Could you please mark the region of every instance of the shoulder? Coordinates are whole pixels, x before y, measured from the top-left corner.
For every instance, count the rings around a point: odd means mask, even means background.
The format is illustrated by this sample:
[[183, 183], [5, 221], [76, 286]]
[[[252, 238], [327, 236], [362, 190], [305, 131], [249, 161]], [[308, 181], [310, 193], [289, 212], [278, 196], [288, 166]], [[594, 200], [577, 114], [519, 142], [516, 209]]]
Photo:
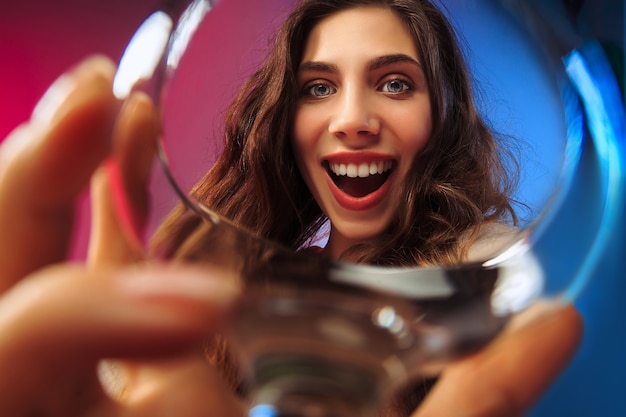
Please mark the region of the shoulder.
[[506, 224], [493, 222], [485, 224], [476, 229], [466, 232], [463, 238], [469, 245], [467, 250], [466, 261], [479, 261], [488, 259], [493, 257], [512, 244], [520, 238], [521, 229]]

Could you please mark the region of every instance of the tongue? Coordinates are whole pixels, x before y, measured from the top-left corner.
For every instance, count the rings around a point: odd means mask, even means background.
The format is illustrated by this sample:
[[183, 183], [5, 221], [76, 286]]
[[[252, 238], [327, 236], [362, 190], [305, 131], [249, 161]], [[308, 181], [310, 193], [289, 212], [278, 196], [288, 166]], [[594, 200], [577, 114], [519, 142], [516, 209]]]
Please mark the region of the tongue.
[[350, 196], [358, 198], [363, 197], [375, 191], [381, 187], [385, 181], [386, 177], [385, 175], [374, 174], [364, 178], [356, 177], [358, 178], [350, 178], [346, 176], [338, 177], [340, 178], [335, 177], [337, 186], [344, 192]]

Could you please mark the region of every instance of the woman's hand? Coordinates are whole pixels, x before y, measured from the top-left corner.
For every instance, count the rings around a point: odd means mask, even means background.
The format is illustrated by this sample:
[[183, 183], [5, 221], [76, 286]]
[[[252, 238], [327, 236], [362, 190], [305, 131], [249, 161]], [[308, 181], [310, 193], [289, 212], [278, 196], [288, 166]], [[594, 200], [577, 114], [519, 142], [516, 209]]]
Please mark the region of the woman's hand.
[[[122, 265], [137, 256], [126, 256], [132, 245], [124, 246], [121, 227], [115, 228], [104, 196], [96, 205], [101, 208], [101, 224], [110, 226], [109, 235], [95, 238], [94, 242], [104, 246], [92, 248], [89, 266], [66, 264], [65, 260], [72, 229], [75, 199], [111, 152], [111, 136], [125, 137], [123, 132], [147, 125], [141, 111], [122, 112], [116, 125], [120, 105], [110, 92], [115, 66], [105, 58], [97, 57], [86, 61], [57, 81], [37, 106], [30, 121], [17, 128], [0, 147], [0, 346], [0, 415], [81, 416], [87, 415], [126, 416], [234, 416], [243, 414], [241, 406], [203, 359], [200, 346], [203, 339], [222, 326], [237, 290], [216, 271], [169, 265]], [[97, 375], [98, 363], [104, 358], [125, 358], [123, 372], [133, 370], [116, 399], [107, 395]], [[136, 180], [142, 185], [143, 168], [128, 177], [128, 170], [120, 165], [127, 188]], [[149, 114], [149, 107], [136, 99], [124, 107], [144, 109], [143, 115]], [[97, 194], [99, 182], [107, 182], [97, 175], [93, 178]], [[138, 114], [137, 122], [129, 121], [132, 113]]]
[[575, 352], [582, 337], [583, 329], [581, 317], [574, 307], [559, 308], [539, 307], [535, 310], [531, 309], [520, 315], [508, 330], [486, 348], [474, 355], [449, 366], [419, 409], [414, 413], [413, 417], [510, 417], [521, 416], [528, 411], [567, 364]]

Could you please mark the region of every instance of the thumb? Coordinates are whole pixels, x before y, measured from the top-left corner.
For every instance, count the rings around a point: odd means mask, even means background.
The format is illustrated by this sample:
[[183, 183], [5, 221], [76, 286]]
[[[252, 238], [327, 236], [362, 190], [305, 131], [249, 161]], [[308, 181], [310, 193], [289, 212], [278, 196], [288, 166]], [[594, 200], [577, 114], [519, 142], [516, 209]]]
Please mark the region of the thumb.
[[92, 210], [92, 226], [88, 256], [89, 264], [93, 266], [97, 265], [116, 264], [143, 258], [143, 229], [148, 216], [149, 200], [148, 188], [153, 161], [156, 153], [156, 139], [157, 131], [154, 107], [149, 97], [141, 93], [134, 93], [123, 105], [114, 130], [114, 157], [109, 159], [94, 174], [91, 184]]

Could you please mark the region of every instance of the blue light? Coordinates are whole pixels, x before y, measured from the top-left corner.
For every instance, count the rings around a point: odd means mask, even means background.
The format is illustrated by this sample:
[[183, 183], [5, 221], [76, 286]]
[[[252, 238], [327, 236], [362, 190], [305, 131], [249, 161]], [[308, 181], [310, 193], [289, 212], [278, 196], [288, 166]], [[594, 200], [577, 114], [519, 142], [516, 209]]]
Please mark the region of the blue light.
[[594, 142], [601, 169], [602, 181], [606, 187], [602, 219], [595, 237], [586, 257], [578, 269], [572, 285], [566, 295], [567, 300], [574, 300], [583, 288], [601, 256], [609, 239], [614, 231], [614, 226], [619, 217], [623, 195], [622, 172], [619, 143], [624, 141], [624, 126], [625, 112], [617, 93], [619, 89], [614, 75], [601, 48], [597, 43], [589, 41], [579, 50], [572, 51], [564, 60], [567, 74], [575, 87], [583, 103], [589, 129]]
[[264, 404], [260, 404], [252, 407], [249, 411], [248, 417], [278, 417], [278, 414], [276, 410], [273, 406]]

